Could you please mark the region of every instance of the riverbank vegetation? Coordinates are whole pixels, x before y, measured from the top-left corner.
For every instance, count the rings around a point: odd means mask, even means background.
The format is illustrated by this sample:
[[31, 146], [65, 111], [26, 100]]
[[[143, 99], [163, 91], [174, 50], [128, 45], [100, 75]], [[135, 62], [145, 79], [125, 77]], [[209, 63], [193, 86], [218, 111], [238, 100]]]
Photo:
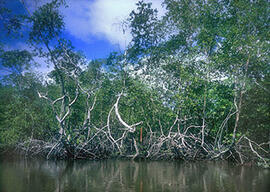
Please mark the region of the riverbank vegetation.
[[[269, 3], [265, 1], [248, 1], [244, 0], [234, 1], [204, 1], [164, 0], [163, 5], [167, 10], [163, 17], [157, 17], [157, 10], [151, 9], [151, 4], [141, 1], [137, 2], [137, 9], [131, 12], [129, 18], [121, 24], [125, 30], [131, 30], [132, 40], [126, 50], [112, 53], [106, 58], [88, 61], [83, 55], [74, 48], [69, 40], [63, 38], [64, 22], [58, 8], [66, 3], [55, 0], [40, 7], [31, 13], [24, 4], [25, 14], [16, 16], [2, 5], [0, 14], [9, 38], [23, 36], [29, 46], [26, 50], [6, 50], [3, 43], [0, 54], [1, 66], [11, 71], [1, 78], [0, 97], [0, 140], [2, 148], [14, 147], [28, 156], [40, 155], [46, 158], [101, 159], [112, 157], [159, 159], [205, 160], [228, 159], [243, 164], [250, 161], [259, 163], [265, 166], [269, 166], [270, 132], [270, 110], [269, 19]], [[44, 59], [53, 69], [46, 78], [28, 69], [38, 64], [36, 58]]]

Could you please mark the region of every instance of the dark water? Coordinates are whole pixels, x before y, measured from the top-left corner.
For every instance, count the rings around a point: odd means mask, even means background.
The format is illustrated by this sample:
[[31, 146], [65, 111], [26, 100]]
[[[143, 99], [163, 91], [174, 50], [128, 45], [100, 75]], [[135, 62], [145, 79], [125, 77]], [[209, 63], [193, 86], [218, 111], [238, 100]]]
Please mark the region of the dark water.
[[228, 163], [200, 162], [195, 163], [167, 162], [162, 161], [156, 162], [139, 162], [112, 160], [100, 161], [77, 161], [73, 162], [61, 161], [27, 160], [0, 160], [0, 192], [58, 192], [95, 191], [99, 192], [107, 191], [111, 192], [126, 191], [131, 191], [146, 192], [150, 191], [159, 192], [179, 191], [184, 192], [200, 192], [205, 191], [214, 192], [218, 191], [231, 192], [237, 191], [242, 192], [247, 192], [251, 191], [258, 192], [263, 192], [270, 191], [270, 170], [256, 168], [252, 167], [234, 166]]

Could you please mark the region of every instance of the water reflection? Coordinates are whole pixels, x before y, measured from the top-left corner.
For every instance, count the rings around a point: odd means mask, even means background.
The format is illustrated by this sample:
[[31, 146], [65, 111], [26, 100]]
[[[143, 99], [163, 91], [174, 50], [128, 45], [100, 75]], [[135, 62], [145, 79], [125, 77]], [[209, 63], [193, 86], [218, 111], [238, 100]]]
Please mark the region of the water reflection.
[[252, 191], [257, 192], [262, 191], [266, 191], [269, 186], [270, 176], [270, 170], [259, 169], [254, 167], [233, 166], [227, 163], [200, 162], [194, 163], [168, 162], [137, 162], [113, 160], [99, 161], [78, 161], [74, 162], [62, 161], [22, 160], [2, 160], [0, 163], [0, 192], [28, 192], [32, 191], [45, 192], [73, 192], [77, 191], [81, 192], [94, 191], [131, 191], [146, 192], [150, 191], [159, 192], [180, 191], [184, 192], [189, 191], [205, 191], [209, 192], [220, 191], [230, 191], [245, 192]]

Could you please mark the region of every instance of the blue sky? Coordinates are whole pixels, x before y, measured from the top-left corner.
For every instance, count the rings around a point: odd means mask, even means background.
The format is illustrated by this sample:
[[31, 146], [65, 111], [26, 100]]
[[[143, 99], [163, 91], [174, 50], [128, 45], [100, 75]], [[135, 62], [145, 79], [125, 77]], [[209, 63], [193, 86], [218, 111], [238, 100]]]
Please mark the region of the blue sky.
[[[76, 49], [82, 51], [89, 60], [94, 59], [107, 57], [111, 51], [123, 51], [127, 46], [131, 40], [131, 36], [128, 29], [123, 35], [121, 24], [128, 16], [131, 11], [136, 8], [136, 4], [137, 0], [66, 0], [68, 7], [59, 9], [64, 17], [65, 27], [64, 36], [71, 41]], [[8, 38], [0, 34], [1, 42], [3, 42], [8, 49], [21, 48], [26, 48], [27, 46], [24, 42]], [[49, 1], [50, 0], [24, 0], [27, 7], [32, 12], [39, 6]], [[22, 12], [23, 8], [19, 0], [6, 0], [8, 7], [18, 12]], [[162, 0], [146, 0], [146, 2], [152, 2], [153, 7], [159, 10], [159, 16], [163, 15], [165, 11], [161, 5]], [[49, 70], [40, 59], [41, 66], [35, 70], [42, 71], [47, 71]]]

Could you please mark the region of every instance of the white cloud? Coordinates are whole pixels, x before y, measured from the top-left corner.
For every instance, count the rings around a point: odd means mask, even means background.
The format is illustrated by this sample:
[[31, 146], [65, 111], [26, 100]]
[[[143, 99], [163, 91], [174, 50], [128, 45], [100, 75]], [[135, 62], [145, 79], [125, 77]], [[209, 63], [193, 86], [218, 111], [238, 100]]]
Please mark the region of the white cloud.
[[115, 1], [109, 0], [99, 0], [97, 1], [96, 1], [92, 4], [90, 12], [89, 11], [90, 17], [90, 21], [92, 28], [92, 32], [96, 35], [104, 36], [113, 44], [119, 44], [121, 48], [125, 48], [125, 47], [129, 42], [131, 40], [131, 36], [129, 32], [126, 32], [124, 35], [121, 28], [121, 22], [122, 22], [127, 18], [129, 14], [135, 7], [136, 1], [132, 0], [119, 0]]
[[[136, 4], [139, 0], [66, 0], [68, 7], [61, 9], [62, 14], [63, 13], [66, 26], [66, 30], [73, 36], [86, 42], [91, 42], [94, 38], [99, 38], [108, 40], [112, 44], [118, 44], [122, 50], [127, 46], [131, 39], [131, 33], [127, 30], [124, 35], [120, 24], [128, 17], [130, 12], [136, 8]], [[157, 9], [159, 13], [158, 16], [164, 16], [165, 10], [161, 5], [163, 0], [145, 0], [152, 3], [152, 7]], [[50, 0], [26, 0], [28, 7], [32, 10], [48, 1]]]
[[[69, 7], [63, 10], [65, 17], [66, 28], [69, 33], [78, 38], [84, 41], [91, 41], [91, 38], [94, 36], [98, 38], [104, 38], [108, 40], [112, 44], [118, 44], [122, 50], [127, 46], [131, 39], [131, 36], [128, 30], [123, 34], [121, 26], [121, 22], [122, 22], [128, 17], [130, 12], [134, 9], [136, 9], [136, 4], [137, 0], [97, 0], [93, 1], [85, 0], [68, 0], [67, 3]], [[162, 0], [147, 0], [153, 3], [153, 7], [158, 9], [159, 15], [163, 15], [165, 11], [164, 10], [161, 5]]]
[[39, 57], [34, 57], [34, 59], [33, 57], [34, 61], [39, 65], [34, 67], [31, 69], [35, 72], [41, 73], [42, 75], [47, 76], [53, 69], [54, 68], [52, 64], [50, 65], [48, 65], [45, 58]]

